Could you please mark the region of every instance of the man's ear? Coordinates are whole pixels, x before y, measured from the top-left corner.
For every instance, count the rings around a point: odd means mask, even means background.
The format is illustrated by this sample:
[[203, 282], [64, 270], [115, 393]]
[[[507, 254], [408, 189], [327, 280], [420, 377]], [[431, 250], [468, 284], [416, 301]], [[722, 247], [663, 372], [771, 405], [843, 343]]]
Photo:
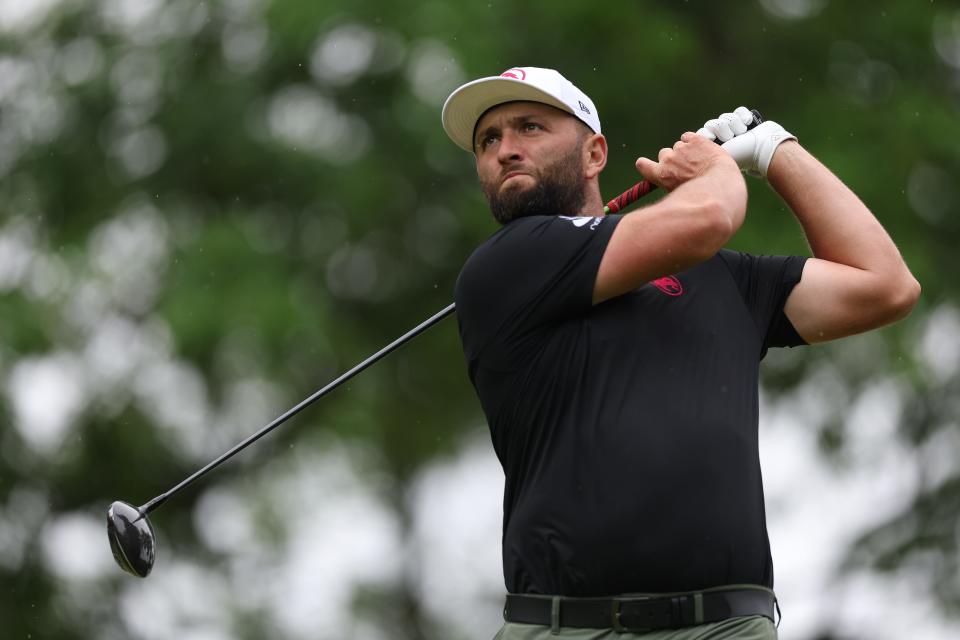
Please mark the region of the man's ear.
[[607, 162], [608, 148], [605, 138], [602, 134], [592, 133], [584, 140], [583, 146], [584, 172], [584, 177], [588, 179], [596, 178], [603, 170]]

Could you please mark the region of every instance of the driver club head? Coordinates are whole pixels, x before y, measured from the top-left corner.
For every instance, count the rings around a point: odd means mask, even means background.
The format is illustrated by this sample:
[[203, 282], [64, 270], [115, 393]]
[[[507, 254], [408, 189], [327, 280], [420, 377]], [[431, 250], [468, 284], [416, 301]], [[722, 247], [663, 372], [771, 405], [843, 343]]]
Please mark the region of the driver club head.
[[148, 576], [153, 566], [155, 558], [155, 534], [147, 516], [134, 506], [121, 501], [115, 501], [110, 505], [107, 515], [107, 527], [111, 550], [118, 565], [124, 570], [137, 577], [144, 578]]

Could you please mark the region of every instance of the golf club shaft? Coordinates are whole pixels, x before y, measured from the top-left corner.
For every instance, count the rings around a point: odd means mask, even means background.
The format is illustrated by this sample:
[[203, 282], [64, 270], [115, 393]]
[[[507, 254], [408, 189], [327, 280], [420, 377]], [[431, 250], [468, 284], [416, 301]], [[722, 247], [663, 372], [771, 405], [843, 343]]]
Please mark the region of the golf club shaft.
[[[641, 180], [615, 198], [609, 201], [604, 208], [604, 212], [609, 214], [618, 213], [638, 200], [658, 188], [658, 186], [648, 180]], [[762, 123], [763, 119], [758, 110], [754, 109], [750, 111], [754, 116], [753, 120], [747, 129], [752, 129]]]
[[442, 320], [455, 311], [455, 303], [451, 304], [353, 367], [275, 419], [260, 430], [245, 439], [229, 450], [194, 473], [166, 492], [154, 498], [139, 508], [141, 514], [146, 515], [159, 507], [169, 498], [258, 440], [314, 402], [402, 345]]

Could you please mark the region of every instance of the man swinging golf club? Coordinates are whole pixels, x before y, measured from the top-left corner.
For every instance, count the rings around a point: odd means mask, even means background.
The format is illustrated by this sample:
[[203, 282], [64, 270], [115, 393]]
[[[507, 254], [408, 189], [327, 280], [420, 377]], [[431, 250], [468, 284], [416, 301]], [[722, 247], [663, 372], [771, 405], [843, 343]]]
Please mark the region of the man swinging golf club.
[[[591, 638], [596, 639], [775, 638], [773, 576], [758, 454], [758, 365], [768, 348], [822, 342], [873, 329], [906, 316], [921, 290], [887, 233], [857, 196], [772, 120], [750, 129], [753, 116], [743, 107], [709, 121], [696, 133], [686, 132], [655, 161], [641, 157], [635, 164], [641, 176], [670, 192], [657, 202], [627, 215], [605, 215], [598, 180], [607, 160], [607, 146], [594, 102], [556, 71], [525, 66], [465, 84], [452, 93], [443, 107], [442, 124], [454, 143], [474, 154], [481, 186], [501, 227], [469, 257], [456, 284], [457, 317], [469, 374], [487, 418], [495, 450], [505, 472], [503, 565], [507, 595], [501, 639]], [[722, 249], [744, 221], [748, 195], [741, 171], [769, 182], [799, 220], [814, 256], [763, 257]]]

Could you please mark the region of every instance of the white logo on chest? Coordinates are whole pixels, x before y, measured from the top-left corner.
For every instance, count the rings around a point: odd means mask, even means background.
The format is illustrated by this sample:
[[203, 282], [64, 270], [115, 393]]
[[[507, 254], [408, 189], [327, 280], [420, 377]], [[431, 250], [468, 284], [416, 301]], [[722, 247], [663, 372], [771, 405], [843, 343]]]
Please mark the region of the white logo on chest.
[[558, 216], [559, 218], [571, 221], [576, 227], [583, 227], [592, 222], [590, 229], [595, 229], [602, 219], [601, 217], [587, 216]]

